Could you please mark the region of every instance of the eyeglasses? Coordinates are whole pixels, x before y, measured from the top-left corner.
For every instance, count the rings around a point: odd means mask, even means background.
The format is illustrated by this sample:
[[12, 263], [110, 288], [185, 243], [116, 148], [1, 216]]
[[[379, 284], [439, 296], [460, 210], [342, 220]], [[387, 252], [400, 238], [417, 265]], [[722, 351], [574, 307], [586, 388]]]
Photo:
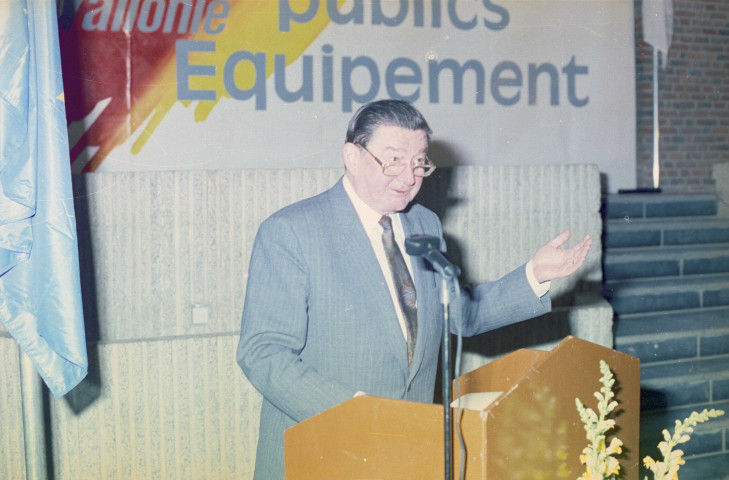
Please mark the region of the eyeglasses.
[[412, 162], [408, 162], [403, 159], [396, 157], [388, 162], [382, 162], [363, 145], [360, 143], [354, 143], [363, 149], [372, 156], [372, 157], [382, 168], [383, 174], [387, 176], [398, 176], [408, 167], [412, 168], [413, 175], [417, 177], [428, 177], [435, 171], [436, 165], [426, 156], [416, 158]]

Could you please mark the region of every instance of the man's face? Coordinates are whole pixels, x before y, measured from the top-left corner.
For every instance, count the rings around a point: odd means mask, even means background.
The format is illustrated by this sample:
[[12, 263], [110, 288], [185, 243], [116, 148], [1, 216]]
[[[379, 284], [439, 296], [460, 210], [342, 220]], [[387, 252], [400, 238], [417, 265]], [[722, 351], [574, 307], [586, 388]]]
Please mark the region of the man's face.
[[397, 176], [388, 176], [383, 174], [381, 165], [371, 156], [376, 156], [381, 162], [390, 162], [395, 157], [409, 162], [426, 154], [428, 145], [426, 132], [420, 130], [411, 130], [395, 126], [382, 126], [377, 128], [366, 146], [369, 154], [365, 149], [351, 143], [345, 144], [343, 153], [348, 177], [356, 193], [367, 205], [383, 215], [398, 212], [404, 210], [418, 192], [423, 183], [423, 178], [414, 176], [412, 168], [408, 167]]

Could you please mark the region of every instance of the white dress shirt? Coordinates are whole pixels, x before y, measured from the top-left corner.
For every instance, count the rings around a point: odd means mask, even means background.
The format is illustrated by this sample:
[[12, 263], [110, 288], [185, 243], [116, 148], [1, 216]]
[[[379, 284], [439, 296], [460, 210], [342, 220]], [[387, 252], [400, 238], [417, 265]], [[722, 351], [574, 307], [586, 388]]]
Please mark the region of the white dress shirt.
[[[372, 246], [379, 264], [383, 272], [384, 277], [393, 302], [404, 339], [408, 339], [405, 321], [398, 299], [382, 240], [383, 229], [379, 224], [382, 215], [371, 208], [357, 195], [346, 176], [343, 181], [344, 189], [350, 198]], [[404, 242], [405, 238], [399, 214], [391, 214], [392, 224], [395, 241], [402, 254], [410, 274], [414, 279], [410, 256], [405, 254]]]

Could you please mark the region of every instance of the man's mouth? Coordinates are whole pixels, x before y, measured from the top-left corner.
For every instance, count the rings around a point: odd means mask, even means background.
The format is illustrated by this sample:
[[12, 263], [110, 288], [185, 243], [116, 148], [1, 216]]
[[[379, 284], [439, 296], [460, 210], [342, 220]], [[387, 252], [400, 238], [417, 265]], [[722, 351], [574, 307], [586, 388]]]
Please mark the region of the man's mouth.
[[399, 196], [408, 196], [411, 190], [409, 189], [403, 189], [391, 188], [391, 191], [395, 194]]

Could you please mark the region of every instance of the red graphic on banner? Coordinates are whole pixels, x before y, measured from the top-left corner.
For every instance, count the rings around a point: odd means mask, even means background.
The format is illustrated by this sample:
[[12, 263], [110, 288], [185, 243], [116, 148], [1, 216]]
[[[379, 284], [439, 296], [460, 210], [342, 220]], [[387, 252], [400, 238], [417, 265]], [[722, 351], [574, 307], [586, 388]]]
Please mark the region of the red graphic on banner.
[[[190, 36], [190, 22], [195, 22], [195, 14], [211, 0], [196, 1], [185, 16], [183, 8], [178, 8], [170, 20], [171, 32], [161, 32], [165, 24], [169, 12], [157, 12], [159, 2], [144, 2], [148, 9], [141, 8], [138, 0], [115, 0], [101, 3], [85, 1], [81, 3], [68, 28], [59, 28], [67, 117], [71, 150], [71, 159], [75, 171], [93, 171], [113, 149], [128, 139], [155, 108], [154, 103], [141, 100], [156, 90], [175, 89], [174, 83], [163, 80], [166, 66], [174, 60], [176, 40]], [[183, 25], [186, 16], [188, 29]], [[84, 162], [80, 168], [75, 162]], [[94, 118], [88, 118], [94, 111]], [[177, 33], [181, 29], [186, 33]]]

